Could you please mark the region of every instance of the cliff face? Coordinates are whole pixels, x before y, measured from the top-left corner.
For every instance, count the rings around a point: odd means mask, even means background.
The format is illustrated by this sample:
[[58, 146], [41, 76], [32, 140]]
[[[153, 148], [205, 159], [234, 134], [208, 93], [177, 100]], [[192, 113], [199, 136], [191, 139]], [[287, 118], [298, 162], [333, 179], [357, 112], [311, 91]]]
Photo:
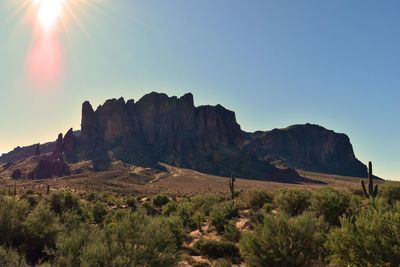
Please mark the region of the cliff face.
[[354, 154], [353, 148], [347, 135], [334, 132], [317, 125], [306, 124], [304, 125], [297, 125], [291, 126], [285, 129], [275, 129], [271, 131], [252, 133], [244, 148], [248, 154], [249, 153], [266, 162], [272, 162], [276, 161], [281, 162], [290, 167], [313, 171], [352, 176], [364, 177], [367, 172], [367, 167], [357, 159]]
[[[95, 157], [105, 151], [111, 151], [116, 158], [140, 164], [155, 164], [161, 161], [183, 167], [191, 168], [207, 172], [226, 174], [232, 172], [241, 173], [251, 165], [254, 159], [244, 154], [239, 149], [244, 140], [244, 134], [236, 120], [234, 112], [230, 111], [219, 105], [215, 106], [205, 106], [195, 107], [192, 94], [187, 94], [179, 98], [157, 93], [150, 93], [142, 98], [136, 103], [132, 100], [125, 102], [124, 98], [108, 100], [94, 111], [89, 102], [84, 102], [82, 110], [82, 122], [81, 126], [83, 143], [86, 148], [85, 152], [87, 157]], [[263, 171], [273, 167], [264, 164]], [[251, 172], [257, 172], [257, 170], [247, 170], [246, 173]], [[245, 163], [245, 167], [240, 161], [240, 157]]]
[[204, 151], [220, 145], [239, 146], [243, 139], [242, 131], [236, 121], [235, 114], [219, 105], [213, 107], [209, 106], [195, 107], [192, 94], [187, 94], [179, 98], [173, 97], [169, 98], [166, 94], [151, 93], [143, 97], [136, 104], [132, 99], [125, 103], [124, 98], [108, 100], [94, 111], [88, 102], [83, 103], [81, 128], [83, 136], [89, 139], [94, 139], [108, 145], [124, 143], [128, 145], [132, 142], [136, 143], [139, 139], [147, 145], [155, 145], [160, 148], [175, 152], [180, 151], [187, 146]]

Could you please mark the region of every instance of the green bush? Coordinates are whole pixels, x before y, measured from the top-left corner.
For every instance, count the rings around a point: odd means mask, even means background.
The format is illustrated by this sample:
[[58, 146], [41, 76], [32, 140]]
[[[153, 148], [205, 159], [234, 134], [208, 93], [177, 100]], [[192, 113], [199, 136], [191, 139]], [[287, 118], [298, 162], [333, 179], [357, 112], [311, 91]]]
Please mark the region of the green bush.
[[238, 242], [241, 236], [240, 231], [238, 230], [233, 222], [229, 222], [224, 226], [224, 230], [222, 236], [224, 239], [225, 240], [233, 242]]
[[[66, 231], [61, 235], [59, 237], [57, 241], [57, 256], [55, 261], [53, 264], [54, 266], [67, 267], [81, 266], [82, 260], [81, 255], [83, 249], [87, 247], [89, 243], [96, 243], [100, 240], [96, 239], [101, 235], [101, 232], [97, 229], [86, 224], [76, 229], [72, 229], [68, 231]], [[90, 266], [90, 264], [87, 265]]]
[[83, 225], [78, 229], [74, 231], [64, 233], [57, 243], [58, 255], [55, 262], [55, 266], [176, 266], [179, 259], [179, 255], [178, 250], [184, 239], [183, 225], [178, 217], [172, 217], [168, 218], [160, 217], [150, 217], [142, 213], [133, 213], [127, 211], [120, 213], [115, 218], [119, 221], [112, 221], [101, 228], [87, 225]]
[[198, 250], [201, 254], [206, 256], [210, 258], [233, 258], [238, 257], [239, 253], [239, 251], [237, 247], [233, 243], [229, 242], [219, 241], [213, 240], [201, 239], [195, 243], [194, 248]]
[[1, 246], [0, 247], [0, 266], [5, 267], [28, 267], [28, 266], [23, 258], [19, 256], [17, 252], [11, 249], [7, 249]]
[[290, 190], [281, 190], [275, 195], [274, 200], [275, 204], [276, 204], [280, 211], [284, 212], [292, 216], [298, 215], [305, 211], [310, 205], [310, 192], [306, 190], [294, 189]]
[[230, 203], [223, 203], [223, 204], [215, 206], [213, 210], [210, 213], [210, 222], [216, 229], [218, 233], [222, 233], [225, 229], [225, 226], [229, 221], [231, 219], [238, 216], [238, 208]]
[[107, 209], [106, 205], [101, 202], [98, 201], [93, 204], [92, 211], [93, 221], [97, 224], [98, 224], [102, 223], [104, 218], [108, 212], [107, 213]]
[[175, 239], [177, 247], [183, 246], [182, 245], [184, 241], [185, 237], [184, 225], [180, 217], [176, 216], [170, 216], [170, 217], [166, 219], [166, 225], [173, 235]]
[[137, 209], [137, 202], [135, 197], [132, 196], [128, 197], [125, 201], [126, 205], [128, 205], [128, 206], [132, 211], [136, 211]]
[[400, 184], [398, 183], [391, 182], [387, 182], [379, 186], [379, 195], [387, 201], [389, 205], [395, 205], [397, 201], [400, 201]]
[[170, 200], [167, 196], [163, 195], [157, 195], [152, 199], [154, 206], [159, 207], [161, 207], [167, 204]]
[[313, 192], [311, 197], [311, 201], [310, 210], [314, 211], [317, 216], [322, 216], [330, 224], [336, 226], [340, 224], [339, 218], [348, 210], [350, 203], [350, 199], [348, 195], [327, 187], [324, 187]]
[[151, 217], [141, 214], [133, 214], [125, 217], [120, 223], [107, 227], [106, 236], [106, 243], [112, 246], [114, 244], [120, 248], [117, 251], [121, 259], [122, 258], [128, 258], [132, 265], [153, 266], [175, 266], [179, 259], [178, 254], [179, 241], [177, 240], [176, 235], [171, 229], [171, 225], [174, 222], [162, 217]]
[[400, 211], [386, 211], [370, 209], [362, 212], [354, 218], [350, 218], [344, 217], [341, 221], [341, 227], [333, 230], [329, 233], [326, 244], [327, 249], [330, 251], [332, 263], [336, 266], [400, 266]]
[[215, 205], [224, 201], [222, 197], [214, 195], [210, 195], [206, 194], [208, 195], [197, 195], [193, 197], [189, 200], [193, 203], [194, 207], [194, 209], [200, 212], [206, 216], [210, 216], [209, 215], [214, 206]]
[[246, 206], [249, 208], [258, 209], [262, 208], [266, 203], [272, 203], [272, 196], [268, 192], [260, 190], [253, 190], [246, 192], [246, 194], [244, 196], [246, 202]]
[[205, 218], [204, 217], [203, 213], [202, 213], [198, 211], [197, 212], [196, 211], [192, 217], [193, 221], [196, 226], [196, 228], [200, 231], [202, 231], [203, 223]]
[[59, 226], [57, 222], [55, 214], [51, 211], [50, 206], [46, 203], [42, 201], [35, 208], [27, 217], [24, 223], [24, 242], [22, 246], [25, 255], [28, 262], [33, 264], [37, 262], [42, 259], [48, 260], [50, 256], [48, 251], [56, 248], [56, 242], [57, 234], [59, 230]]
[[321, 262], [325, 254], [323, 247], [325, 239], [325, 228], [323, 222], [314, 218], [309, 212], [296, 217], [289, 217], [285, 214], [275, 217], [272, 215], [266, 215], [262, 224], [257, 226], [253, 232], [244, 232], [242, 238], [239, 243], [241, 254], [248, 266], [312, 266]]
[[169, 202], [165, 205], [162, 207], [162, 214], [168, 216], [177, 211], [177, 206], [178, 206], [176, 202], [177, 201], [171, 201]]
[[176, 210], [177, 215], [181, 218], [183, 223], [185, 227], [187, 227], [191, 229], [195, 229], [197, 227], [196, 226], [193, 220], [193, 216], [195, 212], [194, 204], [192, 202], [188, 201], [182, 201], [184, 202], [180, 202], [177, 206], [177, 212]]
[[24, 240], [24, 234], [23, 232], [24, 228], [23, 224], [26, 218], [26, 214], [28, 213], [29, 209], [29, 204], [24, 200], [15, 200], [10, 197], [0, 197], [0, 245], [4, 245], [8, 247], [12, 246], [15, 247], [19, 246]]
[[52, 211], [59, 215], [60, 215], [64, 212], [71, 210], [75, 210], [79, 211], [80, 209], [79, 199], [78, 199], [77, 195], [73, 194], [69, 192], [55, 192], [51, 193], [48, 199]]

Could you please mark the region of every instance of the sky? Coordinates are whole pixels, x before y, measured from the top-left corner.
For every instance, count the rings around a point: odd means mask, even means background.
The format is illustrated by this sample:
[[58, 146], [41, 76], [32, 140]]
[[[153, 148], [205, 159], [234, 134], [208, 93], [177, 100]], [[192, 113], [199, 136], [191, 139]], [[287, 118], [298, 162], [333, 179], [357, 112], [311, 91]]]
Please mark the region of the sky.
[[[95, 107], [110, 98], [138, 99], [145, 94], [154, 91], [180, 96], [187, 92], [193, 92], [196, 105], [220, 104], [236, 112], [237, 120], [245, 131], [268, 130], [303, 123], [315, 123], [338, 132], [346, 133], [350, 138], [357, 157], [364, 162], [373, 161], [375, 174], [387, 179], [400, 179], [400, 15], [400, 2], [396, 0], [375, 1], [365, 0], [305, 0], [301, 1], [243, 0], [140, 0], [65, 0], [47, 14], [40, 5], [49, 0], [2, 0], [0, 6], [0, 154], [19, 146], [54, 140], [59, 132], [65, 132], [71, 127], [80, 129], [81, 103], [88, 99]], [[48, 30], [51, 23], [51, 33], [42, 33]]]

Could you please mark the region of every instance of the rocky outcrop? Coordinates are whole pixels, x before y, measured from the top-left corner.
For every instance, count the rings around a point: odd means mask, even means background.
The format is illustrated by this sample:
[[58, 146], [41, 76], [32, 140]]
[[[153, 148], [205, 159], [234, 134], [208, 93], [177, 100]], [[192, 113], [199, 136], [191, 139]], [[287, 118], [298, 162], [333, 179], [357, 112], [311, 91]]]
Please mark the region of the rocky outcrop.
[[42, 156], [37, 165], [33, 171], [29, 173], [28, 177], [31, 179], [46, 179], [54, 177], [59, 177], [63, 176], [68, 175], [70, 174], [70, 170], [67, 164], [62, 159], [56, 158], [52, 156]]
[[334, 132], [317, 125], [307, 124], [303, 125], [294, 125], [284, 129], [275, 129], [271, 131], [263, 132], [258, 132], [251, 134], [244, 147], [245, 151], [255, 156], [260, 159], [270, 163], [274, 162], [283, 163], [287, 166], [293, 168], [297, 168], [312, 171], [329, 173], [352, 176], [362, 177], [366, 175], [367, 171], [366, 166], [355, 157], [352, 145], [347, 135]]

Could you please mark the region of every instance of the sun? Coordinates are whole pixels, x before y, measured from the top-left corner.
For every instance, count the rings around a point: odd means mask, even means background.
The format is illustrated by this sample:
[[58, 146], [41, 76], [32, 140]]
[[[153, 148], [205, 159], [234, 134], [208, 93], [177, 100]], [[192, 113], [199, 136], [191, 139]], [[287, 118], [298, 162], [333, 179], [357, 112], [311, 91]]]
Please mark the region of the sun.
[[66, 0], [34, 0], [38, 8], [37, 19], [40, 24], [45, 30], [49, 30], [53, 28], [61, 18], [64, 6]]

